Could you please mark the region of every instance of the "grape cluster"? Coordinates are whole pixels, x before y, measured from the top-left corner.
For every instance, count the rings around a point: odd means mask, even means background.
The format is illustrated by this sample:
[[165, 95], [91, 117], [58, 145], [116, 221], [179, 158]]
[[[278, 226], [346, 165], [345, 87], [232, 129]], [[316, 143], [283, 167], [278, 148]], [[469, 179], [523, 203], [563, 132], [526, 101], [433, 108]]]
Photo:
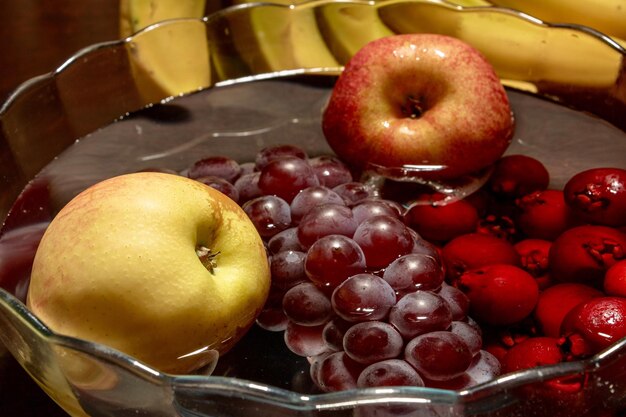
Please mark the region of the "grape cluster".
[[499, 373], [500, 365], [493, 355], [483, 350], [481, 328], [468, 316], [469, 300], [460, 290], [445, 283], [444, 267], [438, 249], [405, 224], [403, 207], [395, 201], [382, 198], [368, 186], [355, 180], [347, 166], [333, 156], [308, 157], [302, 149], [288, 144], [261, 149], [253, 163], [240, 164], [223, 157], [211, 157], [199, 161], [189, 168], [187, 175], [224, 192], [241, 205], [266, 243], [272, 274], [272, 287], [268, 302], [256, 321], [263, 329], [284, 333], [285, 342], [291, 352], [309, 358], [311, 377], [318, 387], [327, 392], [359, 387], [410, 385], [458, 388], [470, 386], [492, 378]]

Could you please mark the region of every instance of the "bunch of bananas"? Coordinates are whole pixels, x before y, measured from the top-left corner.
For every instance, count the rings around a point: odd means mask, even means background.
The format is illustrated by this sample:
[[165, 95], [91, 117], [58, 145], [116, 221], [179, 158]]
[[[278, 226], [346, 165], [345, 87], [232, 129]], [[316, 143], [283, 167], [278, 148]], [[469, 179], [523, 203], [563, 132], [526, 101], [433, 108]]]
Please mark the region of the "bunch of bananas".
[[[185, 32], [184, 38], [161, 33], [158, 44], [151, 41], [142, 46], [142, 37], [151, 37], [149, 28], [133, 38], [136, 48], [130, 53], [133, 69], [142, 81], [144, 95], [176, 94], [209, 85], [212, 81], [250, 74], [300, 68], [334, 68], [339, 72], [341, 67], [358, 49], [371, 40], [396, 33], [431, 32], [446, 34], [465, 40], [483, 52], [492, 63], [505, 84], [536, 92], [536, 83], [556, 83], [596, 88], [608, 88], [616, 83], [616, 76], [620, 71], [622, 55], [591, 36], [579, 38], [579, 32], [565, 28], [555, 31], [531, 19], [519, 19], [520, 14], [486, 8], [494, 6], [515, 9], [546, 21], [584, 24], [613, 37], [616, 46], [626, 44], [626, 0], [588, 0], [580, 3], [567, 0], [435, 0], [413, 1], [364, 0], [327, 2], [323, 0], [269, 0], [275, 6], [249, 7], [254, 0], [231, 0], [240, 8], [222, 21], [218, 34], [207, 33], [211, 25], [198, 24], [196, 29]], [[201, 17], [222, 7], [220, 0], [121, 0], [121, 35], [127, 36], [160, 20], [185, 17]], [[229, 51], [216, 51], [211, 40], [226, 35], [231, 46]]]

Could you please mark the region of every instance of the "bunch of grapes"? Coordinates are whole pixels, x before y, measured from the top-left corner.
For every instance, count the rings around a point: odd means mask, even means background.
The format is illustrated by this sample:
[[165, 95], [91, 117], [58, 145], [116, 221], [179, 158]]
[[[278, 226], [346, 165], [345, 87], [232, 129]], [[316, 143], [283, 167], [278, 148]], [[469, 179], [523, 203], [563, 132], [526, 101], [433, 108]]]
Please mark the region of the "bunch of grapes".
[[214, 157], [199, 161], [188, 170], [188, 175], [221, 190], [240, 203], [266, 243], [272, 271], [272, 287], [268, 301], [257, 322], [263, 329], [284, 333], [285, 342], [291, 351], [309, 359], [311, 376], [318, 387], [326, 392], [362, 387], [409, 385], [455, 388], [467, 387], [490, 379], [499, 373], [500, 365], [493, 355], [483, 350], [481, 329], [468, 315], [469, 301], [463, 292], [444, 282], [445, 273], [438, 249], [421, 237], [403, 221], [403, 207], [395, 201], [381, 198], [365, 184], [355, 181], [351, 172], [340, 160], [331, 156], [309, 158], [302, 149], [292, 146], [275, 146], [260, 150], [254, 163], [240, 164], [222, 157]]

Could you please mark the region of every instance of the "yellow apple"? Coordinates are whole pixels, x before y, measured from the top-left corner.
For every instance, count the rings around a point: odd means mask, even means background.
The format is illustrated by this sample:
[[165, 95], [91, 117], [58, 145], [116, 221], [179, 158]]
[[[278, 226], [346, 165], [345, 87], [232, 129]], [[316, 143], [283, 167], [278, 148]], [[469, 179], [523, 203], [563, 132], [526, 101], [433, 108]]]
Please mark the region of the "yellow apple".
[[215, 351], [223, 353], [235, 344], [253, 323], [267, 297], [270, 284], [270, 271], [263, 243], [251, 221], [236, 203], [212, 188], [182, 176], [152, 172], [118, 176], [98, 183], [79, 194], [62, 209], [47, 228], [35, 257], [27, 300], [28, 307], [53, 330], [59, 333], [101, 343], [120, 350], [161, 371], [171, 373], [186, 373], [205, 365], [214, 358]]

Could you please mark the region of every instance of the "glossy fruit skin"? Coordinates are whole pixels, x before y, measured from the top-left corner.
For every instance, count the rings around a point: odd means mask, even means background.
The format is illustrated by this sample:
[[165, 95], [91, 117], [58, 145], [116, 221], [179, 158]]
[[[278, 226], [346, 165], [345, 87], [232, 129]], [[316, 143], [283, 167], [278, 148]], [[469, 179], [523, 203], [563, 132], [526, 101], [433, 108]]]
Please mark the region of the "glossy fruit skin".
[[520, 266], [520, 256], [510, 242], [493, 236], [479, 233], [470, 233], [456, 237], [442, 247], [442, 256], [446, 270], [447, 277], [452, 282], [465, 271], [491, 264], [508, 264]]
[[594, 168], [576, 174], [567, 182], [564, 188], [565, 201], [580, 219], [589, 223], [616, 227], [626, 225], [626, 170], [615, 168]]
[[515, 222], [518, 227], [527, 237], [548, 240], [553, 240], [559, 236], [562, 232], [574, 225], [574, 217], [569, 207], [565, 202], [563, 191], [559, 190], [548, 189], [527, 194], [517, 200], [516, 203], [520, 210]]
[[599, 352], [608, 347], [613, 343], [626, 336], [626, 298], [605, 296], [593, 298], [586, 302], [579, 304], [566, 315], [561, 326], [561, 334], [568, 337], [572, 344], [571, 350], [574, 357], [585, 357]]
[[574, 307], [595, 297], [604, 296], [601, 291], [590, 286], [578, 283], [559, 283], [546, 289], [540, 293], [534, 315], [539, 330], [546, 336], [553, 337], [557, 337], [561, 336], [561, 325], [564, 318]]
[[323, 116], [322, 129], [331, 148], [350, 165], [363, 167], [370, 163], [391, 167], [420, 163], [441, 168], [427, 173], [428, 177], [453, 178], [477, 171], [491, 165], [499, 158], [509, 145], [514, 127], [513, 119], [507, 95], [492, 67], [482, 54], [464, 42], [448, 36], [421, 33], [388, 36], [369, 43], [359, 50], [346, 65], [336, 83]]
[[552, 283], [549, 271], [549, 261], [548, 263], [549, 252], [552, 242], [541, 239], [529, 239], [520, 240], [513, 246], [520, 255], [521, 263], [521, 267], [532, 275], [536, 280], [541, 290], [548, 288]]
[[586, 225], [572, 228], [562, 233], [552, 244], [549, 254], [549, 262], [553, 280], [563, 282], [577, 282], [586, 283], [591, 286], [600, 287], [606, 270], [618, 261], [626, 258], [626, 235], [616, 229], [605, 226]]
[[603, 287], [605, 292], [609, 295], [619, 296], [626, 297], [626, 260], [621, 260], [609, 268], [606, 272], [603, 283]]
[[507, 352], [502, 361], [502, 365], [504, 373], [512, 372], [520, 370], [533, 368], [538, 366], [558, 364], [565, 359], [564, 355], [561, 349], [559, 339], [552, 337], [531, 337], [514, 346]]
[[497, 326], [508, 325], [520, 322], [531, 314], [537, 303], [539, 294], [538, 286], [534, 278], [527, 272], [516, 266], [505, 264], [493, 264], [467, 271], [460, 276], [456, 284], [470, 299], [470, 316], [479, 322]]
[[405, 222], [416, 231], [421, 236], [429, 241], [442, 242], [446, 242], [455, 237], [475, 231], [478, 221], [478, 213], [475, 206], [464, 200], [459, 200], [445, 204], [437, 204], [443, 197], [440, 193], [432, 196], [426, 196], [419, 199], [411, 206], [405, 215]]
[[487, 185], [491, 192], [500, 197], [511, 199], [520, 197], [536, 191], [542, 191], [548, 188], [550, 177], [548, 171], [542, 162], [530, 156], [518, 154], [504, 156], [495, 163], [493, 171]]

